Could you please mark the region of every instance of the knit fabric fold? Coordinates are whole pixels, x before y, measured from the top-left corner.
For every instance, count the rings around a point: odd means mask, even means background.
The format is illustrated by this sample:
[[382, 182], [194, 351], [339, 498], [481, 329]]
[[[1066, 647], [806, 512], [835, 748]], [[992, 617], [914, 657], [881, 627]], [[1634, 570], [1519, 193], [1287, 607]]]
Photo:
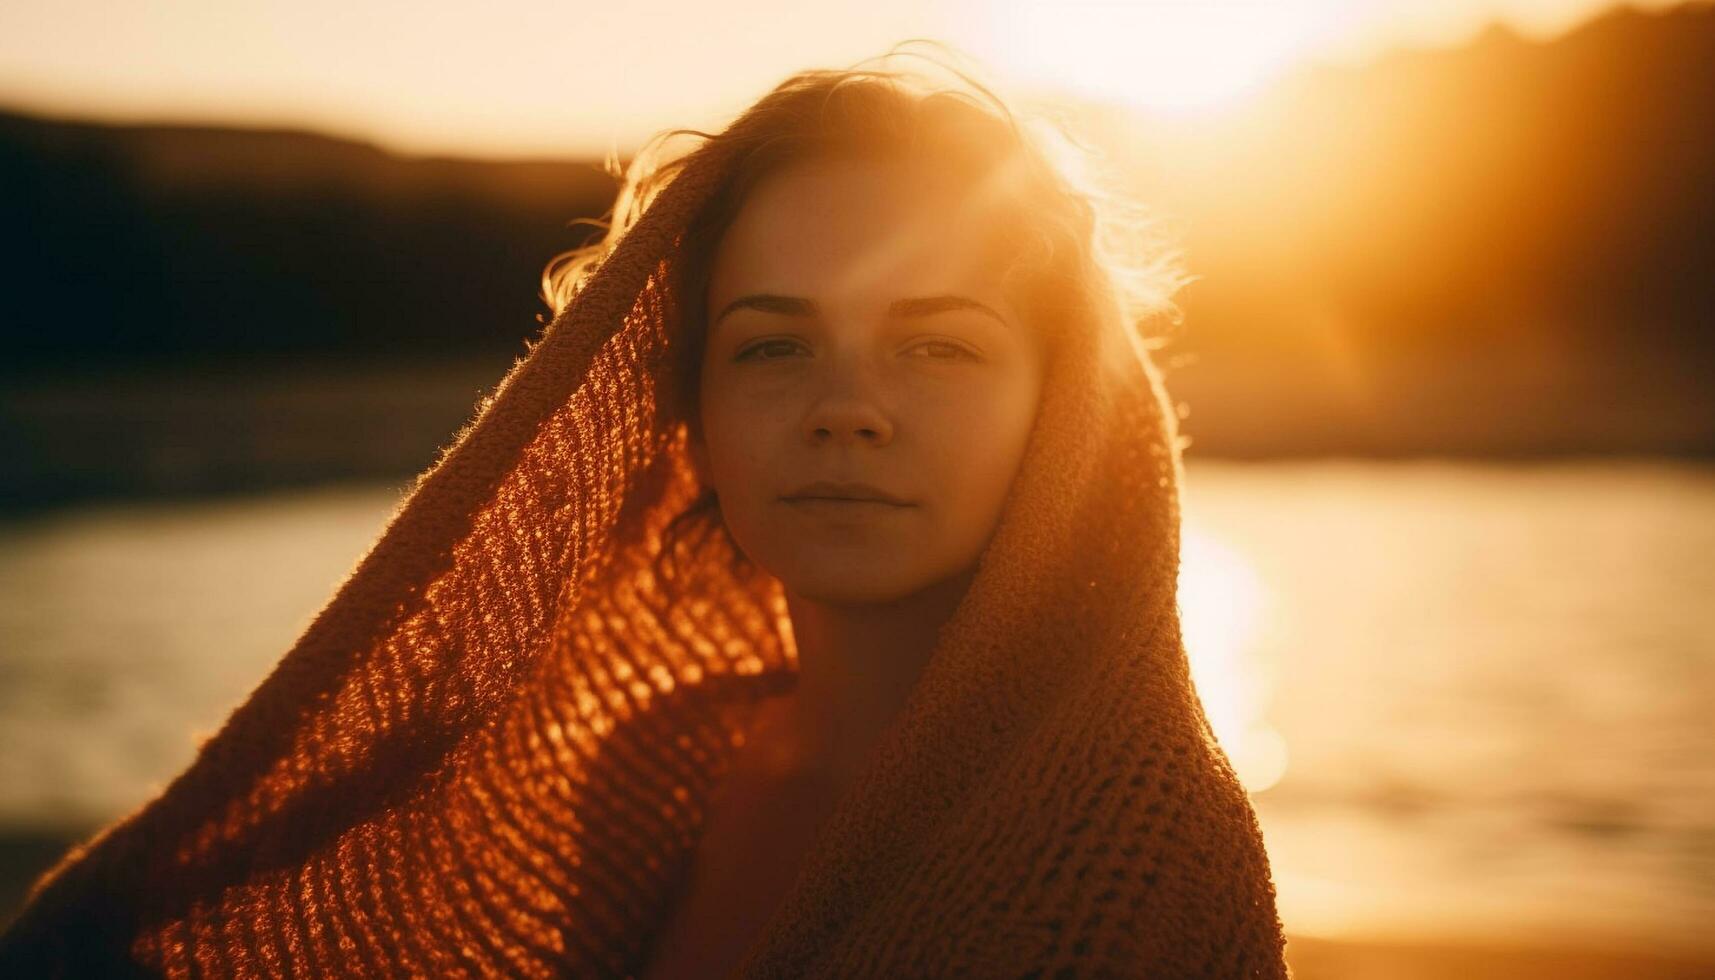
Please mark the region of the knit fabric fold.
[[[793, 689], [797, 659], [779, 583], [736, 562], [723, 534], [682, 539], [671, 565], [657, 563], [665, 526], [700, 493], [681, 425], [664, 408], [683, 325], [670, 297], [680, 236], [730, 166], [713, 145], [696, 153], [418, 480], [370, 549], [281, 661], [158, 797], [77, 847], [35, 885], [24, 912], [0, 940], [0, 976], [626, 976], [640, 971], [698, 841], [706, 804], [739, 743], [748, 707]], [[1190, 677], [1178, 616], [1180, 444], [1162, 378], [1136, 334], [1066, 334], [1051, 353], [1035, 426], [996, 533], [903, 710], [819, 833], [792, 888], [737, 971], [745, 977], [1284, 977], [1283, 941], [1264, 844], [1248, 798], [1210, 730]]]

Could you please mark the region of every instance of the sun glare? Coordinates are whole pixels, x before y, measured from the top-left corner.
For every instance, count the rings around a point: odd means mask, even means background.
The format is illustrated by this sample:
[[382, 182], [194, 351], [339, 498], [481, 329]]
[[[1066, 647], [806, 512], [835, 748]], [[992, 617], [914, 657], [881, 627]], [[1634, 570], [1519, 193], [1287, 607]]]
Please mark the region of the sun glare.
[[1240, 554], [1189, 523], [1183, 530], [1179, 599], [1182, 631], [1194, 681], [1212, 729], [1247, 789], [1254, 793], [1268, 789], [1283, 777], [1287, 764], [1286, 744], [1265, 718], [1272, 682], [1265, 665], [1256, 661], [1255, 640], [1268, 611], [1268, 591], [1248, 561]]
[[1122, 101], [1160, 112], [1192, 112], [1229, 102], [1255, 88], [1289, 64], [1324, 34], [1331, 5], [1315, 0], [1279, 0], [1269, 3], [1220, 1], [1128, 3], [1019, 0], [1004, 12], [1003, 57], [1020, 75], [1085, 96]]

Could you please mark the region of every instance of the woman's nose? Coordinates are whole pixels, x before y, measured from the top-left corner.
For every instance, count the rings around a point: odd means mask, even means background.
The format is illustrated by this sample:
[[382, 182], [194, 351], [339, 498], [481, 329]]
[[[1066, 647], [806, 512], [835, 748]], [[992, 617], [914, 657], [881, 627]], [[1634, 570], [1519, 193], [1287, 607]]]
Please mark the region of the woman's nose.
[[891, 441], [893, 430], [892, 422], [881, 401], [873, 379], [866, 378], [860, 368], [836, 371], [806, 415], [805, 422], [806, 435], [813, 443], [862, 444], [884, 445]]

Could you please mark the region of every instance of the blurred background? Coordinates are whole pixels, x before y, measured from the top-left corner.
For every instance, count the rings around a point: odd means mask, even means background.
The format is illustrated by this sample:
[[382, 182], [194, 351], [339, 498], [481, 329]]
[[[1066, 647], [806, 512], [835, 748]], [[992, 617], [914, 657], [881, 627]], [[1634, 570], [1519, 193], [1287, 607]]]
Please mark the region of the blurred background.
[[1098, 170], [1154, 210], [1197, 278], [1180, 296], [1186, 319], [1160, 356], [1188, 435], [1183, 616], [1201, 694], [1258, 807], [1300, 977], [1713, 977], [1715, 965], [1715, 202], [1715, 4], [1589, 0], [1277, 0], [1271, 3], [785, 2], [435, 5], [331, 1], [24, 2], [0, 6], [0, 922], [65, 847], [156, 794], [288, 649], [384, 525], [395, 503], [540, 330], [539, 272], [551, 255], [584, 242], [616, 189], [601, 163], [671, 125], [716, 129], [792, 70], [843, 66], [912, 36], [950, 42], [1032, 107], [1059, 113], [1093, 149]]

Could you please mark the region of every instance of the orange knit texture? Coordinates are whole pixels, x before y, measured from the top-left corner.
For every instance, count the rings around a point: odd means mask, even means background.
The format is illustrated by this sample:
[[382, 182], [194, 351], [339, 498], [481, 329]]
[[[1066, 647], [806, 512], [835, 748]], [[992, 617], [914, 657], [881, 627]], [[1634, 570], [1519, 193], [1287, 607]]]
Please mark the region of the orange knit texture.
[[[705, 804], [729, 764], [747, 706], [793, 689], [797, 659], [779, 583], [736, 566], [721, 534], [688, 543], [671, 583], [657, 581], [663, 526], [698, 494], [683, 431], [658, 404], [678, 327], [666, 279], [684, 227], [730, 164], [715, 151], [695, 155], [400, 504], [381, 536], [273, 671], [158, 797], [74, 850], [36, 884], [27, 908], [0, 941], [0, 976], [625, 976], [640, 971], [699, 838]], [[1053, 353], [1027, 453], [979, 570], [900, 715], [821, 831], [792, 888], [737, 972], [744, 977], [1284, 977], [1283, 941], [1264, 844], [1249, 800], [1209, 728], [1190, 678], [1177, 612], [1180, 452], [1173, 411], [1146, 349], [1126, 339], [1069, 336]]]

